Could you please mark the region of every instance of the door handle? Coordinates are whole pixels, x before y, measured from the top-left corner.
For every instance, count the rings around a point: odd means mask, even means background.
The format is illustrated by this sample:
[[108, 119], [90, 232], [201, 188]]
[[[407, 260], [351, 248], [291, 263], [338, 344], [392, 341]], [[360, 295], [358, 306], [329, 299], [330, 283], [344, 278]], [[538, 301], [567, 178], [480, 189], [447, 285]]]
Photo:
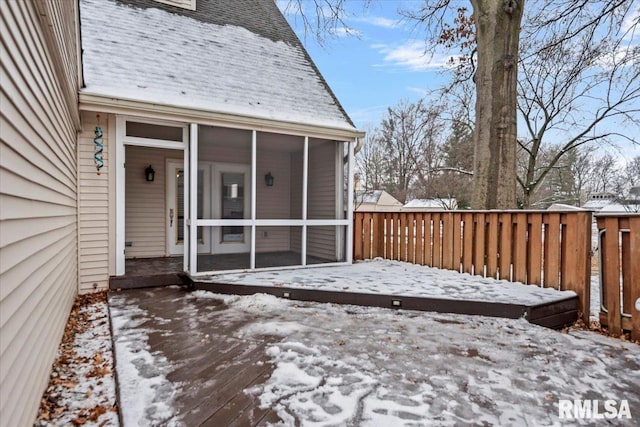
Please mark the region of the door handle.
[[173, 225], [174, 214], [174, 210], [175, 209], [171, 208], [169, 213], [170, 221], [170, 227], [174, 226]]

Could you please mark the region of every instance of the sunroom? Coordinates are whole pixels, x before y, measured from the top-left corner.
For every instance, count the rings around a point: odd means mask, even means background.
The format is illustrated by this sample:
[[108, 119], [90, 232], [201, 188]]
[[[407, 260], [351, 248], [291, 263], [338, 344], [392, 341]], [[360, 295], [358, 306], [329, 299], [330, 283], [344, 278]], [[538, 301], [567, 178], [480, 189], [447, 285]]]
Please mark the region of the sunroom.
[[118, 275], [125, 274], [129, 260], [165, 258], [193, 277], [229, 271], [304, 267], [351, 262], [352, 206], [353, 151], [355, 140], [311, 132], [307, 134], [272, 130], [263, 130], [151, 120], [137, 117], [119, 116], [117, 120], [117, 150], [125, 160], [122, 173], [116, 173], [116, 194], [124, 194], [116, 226], [117, 245], [116, 254], [122, 254], [116, 262]]

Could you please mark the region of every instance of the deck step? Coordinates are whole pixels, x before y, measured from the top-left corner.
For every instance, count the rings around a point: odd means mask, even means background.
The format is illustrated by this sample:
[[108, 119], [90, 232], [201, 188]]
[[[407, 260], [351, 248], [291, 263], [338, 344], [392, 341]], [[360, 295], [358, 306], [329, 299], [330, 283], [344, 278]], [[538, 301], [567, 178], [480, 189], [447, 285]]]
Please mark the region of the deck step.
[[127, 289], [133, 289], [153, 287], [158, 287], [176, 285], [184, 285], [186, 277], [185, 273], [162, 273], [160, 274], [137, 275], [111, 276], [109, 280], [109, 287], [112, 290]]
[[574, 295], [555, 301], [535, 305], [452, 299], [380, 294], [376, 294], [282, 287], [246, 285], [204, 282], [198, 282], [197, 278], [191, 278], [190, 286], [197, 290], [204, 290], [224, 294], [248, 295], [263, 293], [294, 300], [327, 303], [344, 304], [445, 313], [479, 315], [514, 319], [524, 317], [531, 323], [542, 326], [557, 329], [565, 327], [575, 322], [578, 318], [578, 297]]

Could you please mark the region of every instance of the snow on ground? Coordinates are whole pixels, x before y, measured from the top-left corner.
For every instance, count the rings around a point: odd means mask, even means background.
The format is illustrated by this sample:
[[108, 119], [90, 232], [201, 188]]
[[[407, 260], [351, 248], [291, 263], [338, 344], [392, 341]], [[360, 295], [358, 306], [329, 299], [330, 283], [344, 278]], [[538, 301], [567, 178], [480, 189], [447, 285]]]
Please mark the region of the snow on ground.
[[161, 353], [149, 353], [148, 334], [153, 330], [146, 326], [167, 321], [167, 319], [152, 317], [145, 311], [133, 305], [127, 304], [126, 300], [111, 298], [110, 305], [118, 380], [120, 395], [120, 408], [124, 426], [143, 426], [168, 425], [165, 421], [173, 415], [172, 402], [180, 384], [174, 384], [166, 379], [166, 374], [171, 371], [171, 366]]
[[304, 269], [233, 273], [221, 274], [198, 280], [221, 283], [262, 286], [283, 286], [298, 288], [364, 293], [397, 295], [421, 297], [523, 304], [537, 304], [554, 301], [575, 295], [575, 292], [551, 289], [477, 276], [402, 262], [377, 258], [372, 260], [358, 262], [347, 266], [332, 266]]
[[49, 384], [44, 394], [38, 416], [35, 425], [42, 426], [82, 425], [93, 426], [115, 426], [119, 425], [116, 401], [111, 336], [107, 303], [104, 294], [79, 295], [72, 310], [58, 354], [54, 362]]
[[[281, 425], [326, 426], [341, 425], [384, 426], [415, 425], [559, 425], [558, 399], [627, 399], [635, 420], [640, 416], [640, 347], [590, 332], [563, 333], [536, 326], [524, 321], [448, 314], [426, 313], [289, 301], [265, 295], [243, 296], [225, 296], [197, 290], [187, 298], [210, 298], [223, 300], [229, 307], [208, 321], [228, 322], [232, 319], [252, 319], [249, 324], [236, 332], [238, 337], [256, 339], [264, 335], [282, 336], [282, 340], [268, 348], [267, 353], [276, 368], [267, 383], [246, 390], [258, 396], [263, 406], [275, 408], [282, 419]], [[622, 419], [621, 425], [635, 425]]]
[[592, 321], [599, 321], [599, 316], [601, 299], [600, 290], [600, 278], [598, 273], [591, 275], [591, 279], [590, 284], [591, 284], [590, 293], [590, 316]]

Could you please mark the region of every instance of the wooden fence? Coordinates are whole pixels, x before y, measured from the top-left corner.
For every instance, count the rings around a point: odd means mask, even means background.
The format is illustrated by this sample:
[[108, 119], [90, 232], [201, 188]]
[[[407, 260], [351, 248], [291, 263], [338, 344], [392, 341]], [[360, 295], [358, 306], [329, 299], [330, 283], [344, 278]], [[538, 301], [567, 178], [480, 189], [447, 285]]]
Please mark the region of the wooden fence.
[[578, 294], [583, 320], [588, 321], [589, 316], [590, 286], [591, 212], [507, 211], [442, 211], [438, 212], [354, 212], [354, 259], [383, 258], [402, 261], [489, 277], [514, 281], [562, 290], [572, 290]]
[[640, 214], [621, 214], [612, 215], [599, 213], [596, 217], [599, 235], [601, 300], [600, 315], [600, 323], [608, 327], [611, 334], [619, 335], [623, 329], [631, 331], [632, 339], [640, 339]]

